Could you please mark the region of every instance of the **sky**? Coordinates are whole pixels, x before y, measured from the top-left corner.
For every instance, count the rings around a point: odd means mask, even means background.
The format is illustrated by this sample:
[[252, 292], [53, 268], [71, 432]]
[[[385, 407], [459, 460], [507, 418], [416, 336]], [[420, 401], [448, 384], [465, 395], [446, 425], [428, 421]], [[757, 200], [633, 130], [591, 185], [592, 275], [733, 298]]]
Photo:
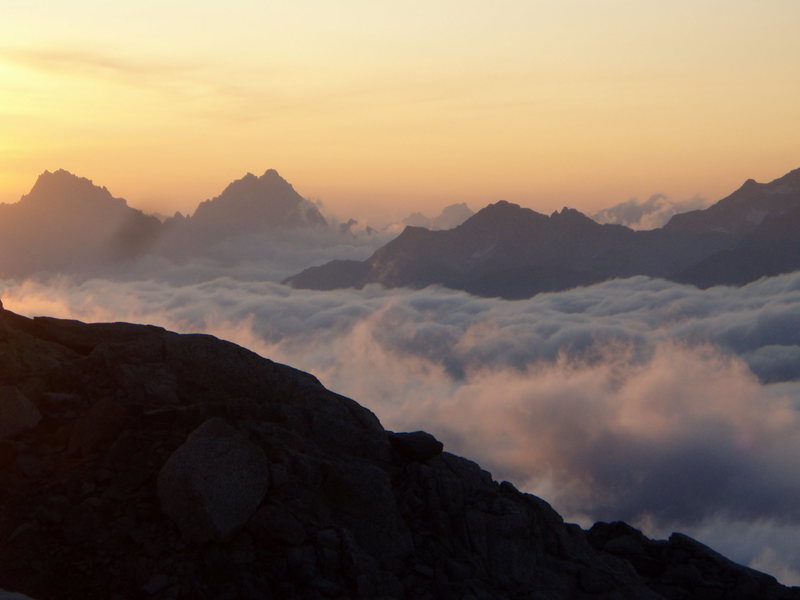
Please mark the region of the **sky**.
[[626, 0], [370, 1], [140, 0], [136, 2], [4, 0], [0, 32], [0, 202], [13, 202], [29, 190], [40, 171], [63, 168], [90, 179], [145, 211], [188, 212], [245, 173], [275, 168], [305, 196], [321, 201], [330, 213], [380, 222], [399, 218], [416, 209], [430, 214], [452, 202], [467, 202], [475, 209], [502, 198], [545, 212], [567, 205], [590, 213], [626, 200], [661, 194], [680, 202], [699, 197], [714, 202], [751, 178], [767, 182], [800, 165], [800, 36], [796, 35], [800, 4], [795, 0]]

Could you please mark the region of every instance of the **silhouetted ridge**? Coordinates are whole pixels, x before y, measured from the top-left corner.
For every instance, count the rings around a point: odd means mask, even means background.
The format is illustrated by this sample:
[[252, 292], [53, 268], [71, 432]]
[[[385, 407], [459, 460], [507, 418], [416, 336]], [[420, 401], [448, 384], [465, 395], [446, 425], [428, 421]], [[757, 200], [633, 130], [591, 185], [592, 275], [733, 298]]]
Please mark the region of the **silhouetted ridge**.
[[543, 499], [519, 492], [510, 482], [499, 483], [473, 462], [443, 451], [442, 443], [426, 432], [387, 432], [369, 410], [324, 388], [314, 377], [208, 335], [178, 335], [157, 327], [120, 323], [92, 324], [48, 318], [26, 319], [0, 306], [0, 405], [3, 411], [0, 434], [0, 529], [7, 543], [0, 545], [0, 588], [17, 590], [40, 600], [131, 598], [309, 598], [419, 598], [509, 600], [520, 598], [653, 600], [660, 598], [800, 598], [800, 590], [781, 587], [773, 577], [735, 564], [688, 537], [674, 533], [668, 540], [652, 541], [625, 523], [597, 524], [588, 533], [564, 521]]
[[[749, 179], [736, 191], [707, 209], [675, 215], [664, 228], [637, 232], [620, 225], [601, 225], [575, 209], [566, 207], [548, 216], [506, 201], [490, 204], [452, 229], [431, 230], [410, 226], [364, 261], [340, 260], [306, 270], [284, 281], [299, 288], [332, 289], [378, 283], [388, 287], [441, 285], [485, 296], [522, 298], [610, 279], [642, 275], [667, 278], [704, 287], [721, 284], [737, 285], [800, 268], [800, 168], [764, 185]], [[233, 265], [260, 255], [268, 244], [282, 243], [292, 257], [307, 233], [325, 242], [353, 234], [354, 221], [330, 228], [316, 205], [301, 196], [278, 172], [271, 168], [259, 176], [249, 173], [227, 185], [219, 196], [201, 203], [191, 218], [178, 214], [161, 222], [134, 209], [102, 187], [63, 170], [42, 173], [31, 190], [17, 204], [0, 204], [0, 277], [24, 277], [36, 273], [108, 274], [117, 272], [118, 263], [149, 253], [178, 262], [203, 257]], [[470, 211], [465, 205], [452, 205], [452, 219], [459, 220]], [[296, 256], [306, 256], [304, 247]]]
[[800, 169], [796, 169], [769, 183], [761, 184], [749, 178], [739, 189], [706, 209], [675, 215], [670, 220], [664, 227], [668, 230], [679, 230], [699, 232], [721, 232], [739, 235], [748, 235], [753, 233], [765, 219], [784, 215], [800, 209]]
[[565, 208], [548, 216], [506, 201], [499, 201], [484, 208], [458, 227], [448, 231], [433, 231], [409, 227], [398, 237], [378, 250], [361, 265], [353, 263], [332, 265], [308, 270], [286, 280], [290, 285], [315, 289], [330, 289], [338, 277], [341, 287], [357, 284], [380, 283], [388, 287], [406, 286], [415, 288], [439, 284], [481, 295], [511, 298], [525, 298], [541, 292], [556, 291], [593, 283], [612, 277], [623, 277], [637, 274], [643, 268], [649, 268], [651, 274], [665, 276], [690, 264], [699, 247], [709, 243], [681, 235], [682, 249], [675, 252], [665, 252], [663, 236], [638, 233], [619, 225], [600, 225], [577, 210]]
[[529, 297], [541, 292], [557, 291], [610, 279], [642, 275], [666, 278], [703, 287], [722, 284], [739, 285], [762, 277], [781, 274], [800, 268], [800, 168], [766, 185], [749, 180], [738, 190], [709, 208], [673, 216], [665, 228], [635, 231], [621, 225], [599, 224], [577, 210], [566, 207], [547, 216], [503, 200], [486, 206], [458, 227], [448, 231], [431, 231], [409, 228], [362, 263], [324, 265], [288, 278], [285, 282], [299, 288], [328, 289], [378, 283], [388, 287], [420, 287], [437, 284], [485, 296], [498, 296], [511, 299]]
[[502, 228], [511, 228], [516, 229], [545, 224], [547, 219], [545, 215], [511, 202], [501, 200], [483, 208], [457, 228], [461, 231], [469, 233], [484, 231], [492, 231]]

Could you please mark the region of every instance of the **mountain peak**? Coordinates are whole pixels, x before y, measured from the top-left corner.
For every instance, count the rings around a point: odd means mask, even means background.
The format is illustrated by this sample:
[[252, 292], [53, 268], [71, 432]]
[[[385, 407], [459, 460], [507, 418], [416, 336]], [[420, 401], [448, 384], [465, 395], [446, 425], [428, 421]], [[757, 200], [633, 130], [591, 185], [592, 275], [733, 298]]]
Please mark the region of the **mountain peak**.
[[78, 176], [64, 169], [59, 169], [53, 172], [46, 170], [40, 174], [30, 192], [19, 201], [25, 204], [34, 203], [61, 204], [79, 202], [98, 202], [115, 200], [106, 187], [96, 186], [91, 179]]
[[579, 215], [583, 215], [576, 209], [570, 208], [565, 206], [559, 211], [555, 211], [551, 214], [551, 218], [556, 217], [572, 216]]
[[501, 199], [494, 203], [490, 203], [482, 209], [476, 212], [474, 216], [467, 220], [467, 222], [471, 221], [477, 218], [483, 218], [489, 215], [495, 216], [500, 215], [515, 215], [521, 212], [535, 212], [530, 209], [522, 207], [518, 204]]
[[53, 171], [46, 170], [39, 175], [33, 189], [44, 186], [70, 186], [76, 188], [80, 188], [89, 189], [93, 188], [100, 189], [106, 189], [105, 187], [97, 186], [90, 179], [76, 175], [64, 169], [58, 169]]
[[277, 170], [270, 168], [265, 171], [261, 178], [264, 179], [274, 179], [278, 180], [285, 181], [280, 175]]
[[267, 169], [261, 177], [250, 173], [228, 184], [220, 195], [199, 205], [192, 218], [195, 223], [214, 228], [220, 228], [228, 233], [244, 233], [284, 226], [295, 227], [325, 225], [325, 219], [314, 204], [304, 198], [274, 169]]
[[501, 199], [494, 203], [490, 203], [486, 208], [494, 207], [499, 208], [505, 209], [509, 208], [518, 209], [522, 207], [519, 204], [513, 203], [503, 199]]

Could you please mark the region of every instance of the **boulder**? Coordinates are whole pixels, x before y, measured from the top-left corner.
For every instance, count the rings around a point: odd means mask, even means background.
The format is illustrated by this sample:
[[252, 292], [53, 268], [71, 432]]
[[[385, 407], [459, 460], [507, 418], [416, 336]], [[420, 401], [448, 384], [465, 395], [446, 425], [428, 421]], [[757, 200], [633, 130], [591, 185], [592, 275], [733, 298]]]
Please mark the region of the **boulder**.
[[269, 465], [263, 451], [222, 419], [213, 417], [202, 424], [188, 436], [186, 442], [174, 451], [167, 460], [159, 473], [157, 481], [158, 496], [163, 510], [178, 526], [184, 539], [190, 542], [202, 542], [227, 539], [249, 520], [265, 496], [269, 481]]
[[41, 415], [37, 407], [23, 394], [14, 386], [2, 386], [0, 390], [0, 438], [11, 437], [36, 426], [41, 419]]

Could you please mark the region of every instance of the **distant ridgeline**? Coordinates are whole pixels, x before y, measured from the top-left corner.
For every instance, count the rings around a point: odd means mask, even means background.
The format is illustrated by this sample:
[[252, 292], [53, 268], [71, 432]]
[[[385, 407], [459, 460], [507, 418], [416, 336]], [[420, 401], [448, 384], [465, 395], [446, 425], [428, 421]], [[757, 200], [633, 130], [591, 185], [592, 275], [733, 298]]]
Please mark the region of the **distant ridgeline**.
[[519, 491], [509, 482], [498, 483], [476, 463], [450, 453], [428, 432], [387, 432], [374, 414], [354, 401], [325, 389], [314, 377], [208, 335], [178, 335], [157, 327], [119, 323], [94, 325], [43, 317], [29, 319], [0, 308], [0, 487], [0, 589], [0, 598], [22, 598], [1, 591], [6, 588], [43, 600], [105, 600], [113, 598], [194, 599], [473, 599], [511, 600], [519, 598], [653, 600], [660, 598], [798, 599], [800, 589], [783, 587], [771, 576], [736, 564], [686, 535], [675, 533], [666, 540], [651, 540], [626, 523], [597, 523], [588, 531], [564, 521], [545, 500]]
[[601, 225], [576, 210], [566, 208], [549, 216], [503, 201], [491, 204], [455, 228], [445, 231], [431, 231], [418, 227], [409, 227], [365, 261], [337, 261], [307, 269], [284, 282], [297, 288], [332, 289], [379, 283], [387, 287], [421, 288], [435, 283], [483, 296], [525, 299], [541, 292], [558, 291], [610, 279], [642, 275], [664, 278], [705, 288], [715, 285], [740, 285], [765, 277], [800, 269], [800, 168], [765, 185], [749, 179], [739, 190], [706, 209], [674, 215], [663, 228], [637, 232], [620, 225]]
[[[416, 213], [405, 219], [406, 229], [364, 261], [338, 260], [307, 269], [284, 280], [293, 287], [321, 290], [354, 287], [375, 283], [390, 287], [421, 287], [437, 284], [483, 296], [526, 298], [541, 292], [563, 290], [614, 278], [644, 275], [707, 287], [720, 284], [737, 285], [800, 268], [800, 168], [766, 185], [749, 179], [739, 190], [708, 208], [675, 215], [663, 228], [637, 232], [621, 225], [599, 224], [576, 210], [566, 208], [549, 216], [501, 200], [473, 214], [465, 205], [452, 205], [434, 219]], [[316, 205], [303, 197], [273, 169], [258, 177], [251, 173], [227, 186], [219, 196], [201, 203], [192, 216], [176, 215], [163, 221], [136, 210], [88, 180], [62, 170], [42, 173], [30, 193], [14, 204], [0, 204], [0, 277], [24, 277], [39, 273], [70, 273], [120, 267], [148, 254], [180, 263], [216, 248], [229, 261], [241, 260], [248, 247], [229, 243], [231, 239], [280, 239], [287, 243], [281, 251], [300, 257], [289, 273], [310, 262], [302, 259], [309, 233], [352, 238], [354, 221], [337, 226], [328, 223]], [[249, 260], [260, 260], [254, 250]]]
[[186, 258], [230, 237], [326, 227], [326, 222], [316, 205], [300, 196], [275, 170], [268, 170], [260, 177], [250, 174], [230, 184], [219, 196], [201, 203], [193, 215], [187, 218], [179, 213], [163, 222], [127, 205], [125, 200], [112, 197], [107, 189], [63, 170], [41, 174], [30, 192], [15, 204], [0, 204], [0, 276], [25, 276], [40, 272], [69, 272], [128, 261], [148, 253], [171, 257]]

